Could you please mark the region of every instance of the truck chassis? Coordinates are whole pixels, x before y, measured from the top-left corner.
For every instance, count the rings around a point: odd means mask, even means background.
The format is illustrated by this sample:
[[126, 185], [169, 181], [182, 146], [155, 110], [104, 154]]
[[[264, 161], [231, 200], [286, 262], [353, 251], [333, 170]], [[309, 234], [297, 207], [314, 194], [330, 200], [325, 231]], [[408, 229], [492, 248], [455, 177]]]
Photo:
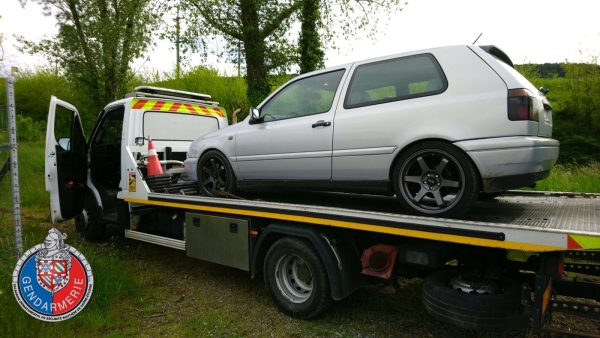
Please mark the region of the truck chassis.
[[[334, 300], [341, 300], [376, 276], [393, 283], [395, 277], [424, 277], [437, 270], [448, 270], [448, 263], [466, 271], [474, 272], [484, 279], [500, 281], [507, 275], [519, 282], [520, 308], [509, 315], [508, 323], [486, 322], [481, 315], [459, 317], [450, 309], [438, 308], [424, 296], [424, 305], [429, 313], [442, 321], [477, 330], [505, 330], [523, 325], [516, 315], [517, 311], [524, 318], [533, 317], [534, 327], [541, 336], [564, 337], [589, 337], [593, 335], [559, 330], [551, 326], [552, 313], [560, 312], [600, 320], [600, 307], [588, 302], [559, 300], [564, 296], [600, 301], [600, 249], [600, 199], [594, 194], [512, 191], [493, 199], [478, 202], [471, 212], [460, 219], [440, 219], [405, 215], [392, 197], [359, 195], [339, 193], [281, 193], [245, 194], [243, 199], [232, 195], [216, 198], [199, 196], [192, 185], [175, 188], [162, 188], [162, 192], [149, 192], [145, 198], [124, 198], [130, 205], [131, 227], [125, 230], [126, 237], [184, 250], [190, 256], [249, 271], [253, 278], [264, 272], [263, 263], [269, 247], [282, 238], [299, 238], [313, 245], [324, 263], [331, 282], [331, 295]], [[149, 210], [170, 213], [185, 213], [181, 237], [147, 233], [136, 225]], [[377, 248], [377, 244], [396, 247], [395, 265], [386, 275], [364, 266], [362, 272], [353, 268], [368, 249]], [[521, 260], [503, 259], [507, 252], [526, 252]], [[469, 291], [476, 294], [493, 284], [475, 283], [470, 280], [469, 286], [479, 285], [481, 289]], [[281, 310], [291, 315], [303, 318], [298, 312]], [[240, 232], [248, 233], [247, 237], [229, 236]]]

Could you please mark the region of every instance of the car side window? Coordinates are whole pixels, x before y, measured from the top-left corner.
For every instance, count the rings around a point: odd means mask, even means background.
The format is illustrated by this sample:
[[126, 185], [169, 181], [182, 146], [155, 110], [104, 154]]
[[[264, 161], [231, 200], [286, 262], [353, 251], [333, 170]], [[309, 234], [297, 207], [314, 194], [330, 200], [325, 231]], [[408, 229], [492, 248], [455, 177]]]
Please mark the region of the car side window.
[[413, 98], [438, 94], [444, 92], [448, 85], [447, 80], [437, 60], [430, 54], [417, 55], [376, 62], [358, 66], [354, 72], [344, 102], [344, 108], [348, 109]]
[[337, 71], [321, 74], [306, 78], [301, 79], [290, 84], [283, 89], [278, 93], [261, 108], [260, 117], [263, 121], [270, 121], [317, 114], [328, 112], [331, 108], [335, 94], [345, 70], [343, 69]]

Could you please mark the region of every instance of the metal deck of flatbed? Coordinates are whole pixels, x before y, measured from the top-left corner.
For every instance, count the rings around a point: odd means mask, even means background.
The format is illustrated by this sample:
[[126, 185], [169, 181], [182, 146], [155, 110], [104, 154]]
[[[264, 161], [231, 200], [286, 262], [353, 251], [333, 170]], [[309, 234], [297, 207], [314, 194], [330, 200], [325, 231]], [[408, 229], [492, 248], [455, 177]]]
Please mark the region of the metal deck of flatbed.
[[125, 199], [134, 203], [159, 205], [211, 212], [252, 216], [346, 228], [475, 245], [536, 252], [581, 249], [600, 249], [600, 197], [595, 195], [519, 192], [512, 192], [492, 200], [477, 203], [468, 214], [459, 219], [441, 219], [406, 215], [394, 197], [333, 193], [312, 193], [262, 193], [243, 194], [244, 199], [213, 198], [153, 193], [148, 193], [148, 200]]

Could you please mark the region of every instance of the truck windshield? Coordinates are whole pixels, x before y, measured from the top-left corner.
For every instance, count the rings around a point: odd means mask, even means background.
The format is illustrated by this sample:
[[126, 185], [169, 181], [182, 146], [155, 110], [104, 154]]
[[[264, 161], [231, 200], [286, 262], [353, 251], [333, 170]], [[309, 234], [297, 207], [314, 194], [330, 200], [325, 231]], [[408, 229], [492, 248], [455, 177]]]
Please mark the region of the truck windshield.
[[218, 123], [217, 118], [208, 116], [191, 114], [156, 112], [149, 111], [144, 113], [143, 124], [143, 132], [145, 137], [149, 137], [155, 140], [188, 141], [192, 141], [208, 133], [218, 130]]

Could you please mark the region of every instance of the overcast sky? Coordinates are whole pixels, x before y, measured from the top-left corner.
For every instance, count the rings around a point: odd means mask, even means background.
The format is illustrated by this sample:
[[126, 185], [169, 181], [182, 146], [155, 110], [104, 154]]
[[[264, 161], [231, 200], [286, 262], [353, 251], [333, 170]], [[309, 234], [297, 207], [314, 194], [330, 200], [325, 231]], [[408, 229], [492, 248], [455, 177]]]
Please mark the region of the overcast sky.
[[[393, 16], [385, 27], [380, 30], [375, 39], [359, 36], [349, 44], [344, 41], [338, 43], [340, 51], [326, 51], [326, 67], [368, 58], [437, 46], [463, 44], [470, 44], [483, 32], [477, 43], [483, 45], [493, 44], [504, 50], [515, 63], [536, 63], [572, 61], [588, 61], [590, 55], [600, 55], [600, 0], [409, 0], [403, 11]], [[13, 34], [19, 34], [36, 41], [45, 34], [52, 35], [57, 31], [54, 17], [44, 17], [41, 13], [41, 7], [30, 1], [24, 10], [17, 0], [0, 0], [3, 4], [0, 8], [0, 33], [4, 33], [5, 64], [22, 67], [45, 63], [41, 59], [27, 55], [21, 55], [14, 46]], [[174, 67], [175, 54], [170, 43], [159, 41], [157, 47], [149, 55], [151, 61], [135, 60], [134, 68], [169, 70]], [[210, 65], [230, 74], [236, 73], [235, 67], [210, 60]], [[193, 63], [199, 64], [199, 59], [192, 58]]]

